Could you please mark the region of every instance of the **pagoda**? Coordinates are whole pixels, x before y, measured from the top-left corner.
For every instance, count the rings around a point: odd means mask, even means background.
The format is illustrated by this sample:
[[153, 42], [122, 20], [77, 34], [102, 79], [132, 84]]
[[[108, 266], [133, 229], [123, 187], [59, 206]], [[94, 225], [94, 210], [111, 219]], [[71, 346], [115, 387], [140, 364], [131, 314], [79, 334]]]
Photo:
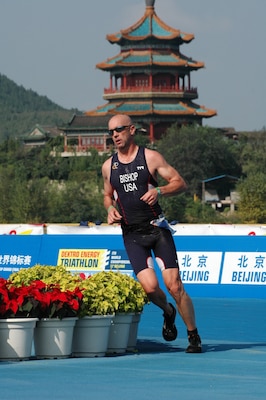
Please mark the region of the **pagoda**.
[[150, 142], [154, 142], [161, 137], [168, 127], [175, 123], [180, 126], [195, 123], [201, 125], [203, 118], [209, 118], [216, 115], [216, 111], [199, 105], [194, 102], [198, 97], [197, 89], [191, 85], [191, 72], [204, 67], [204, 63], [195, 60], [182, 54], [180, 48], [182, 44], [189, 43], [194, 39], [194, 35], [169, 27], [156, 14], [154, 5], [156, 0], [146, 0], [145, 12], [142, 18], [133, 25], [116, 33], [107, 35], [107, 40], [112, 44], [120, 45], [120, 52], [115, 56], [97, 64], [97, 68], [110, 73], [109, 87], [104, 89], [103, 99], [107, 102], [93, 110], [85, 112], [83, 116], [74, 116], [68, 127], [68, 133], [80, 131], [79, 143], [82, 147], [82, 135], [97, 133], [98, 137], [106, 133], [107, 127], [107, 122], [112, 115], [124, 113], [130, 115], [135, 125], [141, 127], [143, 131], [148, 133]]

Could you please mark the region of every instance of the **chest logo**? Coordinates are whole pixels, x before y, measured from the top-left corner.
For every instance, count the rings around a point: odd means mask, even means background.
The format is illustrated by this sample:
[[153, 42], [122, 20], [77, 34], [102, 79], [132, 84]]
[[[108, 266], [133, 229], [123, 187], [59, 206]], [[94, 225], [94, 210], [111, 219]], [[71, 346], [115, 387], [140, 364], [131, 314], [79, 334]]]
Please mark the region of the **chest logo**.
[[114, 162], [112, 165], [112, 169], [114, 170], [118, 169], [119, 163], [118, 162]]

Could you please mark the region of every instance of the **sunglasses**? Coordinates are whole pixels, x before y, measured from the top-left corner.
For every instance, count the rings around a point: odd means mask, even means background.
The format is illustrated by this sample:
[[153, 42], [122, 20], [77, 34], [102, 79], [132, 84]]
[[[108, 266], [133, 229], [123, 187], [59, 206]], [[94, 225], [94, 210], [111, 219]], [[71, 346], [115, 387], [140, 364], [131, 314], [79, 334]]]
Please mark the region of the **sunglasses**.
[[127, 128], [128, 128], [132, 125], [128, 125], [126, 126], [119, 126], [113, 129], [108, 130], [108, 133], [111, 137], [113, 134], [115, 130], [118, 134], [119, 133], [123, 131]]

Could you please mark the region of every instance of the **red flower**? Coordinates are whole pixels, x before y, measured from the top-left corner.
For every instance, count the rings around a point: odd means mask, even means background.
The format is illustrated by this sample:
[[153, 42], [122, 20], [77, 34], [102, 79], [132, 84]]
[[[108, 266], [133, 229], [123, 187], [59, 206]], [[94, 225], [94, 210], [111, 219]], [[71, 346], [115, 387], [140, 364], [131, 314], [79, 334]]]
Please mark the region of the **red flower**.
[[81, 291], [78, 287], [73, 291], [62, 291], [58, 284], [48, 285], [41, 281], [37, 280], [32, 282], [30, 285], [17, 287], [15, 286], [7, 280], [0, 278], [0, 318], [27, 317], [50, 318], [61, 318], [73, 316], [76, 316], [79, 310], [83, 296]]

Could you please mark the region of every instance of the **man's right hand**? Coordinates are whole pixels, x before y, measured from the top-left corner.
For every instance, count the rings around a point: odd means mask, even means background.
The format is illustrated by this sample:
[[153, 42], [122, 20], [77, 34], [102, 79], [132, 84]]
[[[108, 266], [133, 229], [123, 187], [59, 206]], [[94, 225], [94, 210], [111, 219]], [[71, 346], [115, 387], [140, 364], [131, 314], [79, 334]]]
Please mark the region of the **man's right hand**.
[[110, 207], [109, 207], [107, 220], [108, 224], [120, 223], [119, 222], [121, 221], [122, 217], [118, 211], [114, 206]]

